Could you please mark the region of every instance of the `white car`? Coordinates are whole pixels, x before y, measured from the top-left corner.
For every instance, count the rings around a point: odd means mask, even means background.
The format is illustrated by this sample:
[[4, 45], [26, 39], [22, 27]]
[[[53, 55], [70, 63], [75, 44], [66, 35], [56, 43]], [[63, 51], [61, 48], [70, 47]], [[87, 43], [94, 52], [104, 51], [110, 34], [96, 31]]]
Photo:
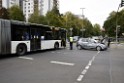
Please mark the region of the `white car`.
[[101, 43], [100, 43], [93, 39], [87, 38], [80, 38], [77, 42], [77, 47], [79, 50], [84, 49], [96, 49], [98, 51], [102, 50], [106, 50], [107, 48], [107, 46]]

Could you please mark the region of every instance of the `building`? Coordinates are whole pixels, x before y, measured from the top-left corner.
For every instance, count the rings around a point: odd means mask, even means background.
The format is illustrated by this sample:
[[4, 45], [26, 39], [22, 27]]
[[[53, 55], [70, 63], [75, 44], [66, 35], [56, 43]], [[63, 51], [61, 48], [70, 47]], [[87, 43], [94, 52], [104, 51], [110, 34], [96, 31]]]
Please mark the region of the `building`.
[[34, 0], [28, 0], [26, 1], [27, 0], [23, 1], [23, 14], [25, 15], [26, 21], [27, 23], [28, 21], [28, 20], [32, 13], [33, 15], [34, 11]]
[[14, 5], [18, 5], [19, 7], [20, 1], [21, 0], [2, 0], [3, 4], [1, 5], [7, 9], [13, 6]]
[[[39, 4], [40, 5], [39, 8], [40, 10], [39, 11], [41, 15], [46, 15], [47, 12], [52, 10], [53, 6], [55, 6], [56, 5], [59, 9], [59, 1], [57, 0], [38, 0], [40, 1]], [[54, 4], [54, 2], [55, 2], [55, 3]]]
[[2, 8], [2, 0], [0, 0], [0, 11]]
[[36, 9], [39, 13], [39, 15], [44, 15], [45, 16], [47, 12], [52, 10], [53, 6], [57, 6], [59, 9], [59, 5], [58, 2], [59, 4], [58, 0], [2, 0], [3, 2], [3, 7], [5, 7], [7, 9], [13, 6], [13, 5], [17, 5], [22, 9], [23, 13], [25, 16], [27, 23], [28, 21], [28, 20], [32, 13], [33, 15], [34, 11], [36, 11]]
[[45, 0], [38, 0], [38, 6], [39, 14], [42, 15], [43, 15], [43, 5], [44, 7], [43, 1]]

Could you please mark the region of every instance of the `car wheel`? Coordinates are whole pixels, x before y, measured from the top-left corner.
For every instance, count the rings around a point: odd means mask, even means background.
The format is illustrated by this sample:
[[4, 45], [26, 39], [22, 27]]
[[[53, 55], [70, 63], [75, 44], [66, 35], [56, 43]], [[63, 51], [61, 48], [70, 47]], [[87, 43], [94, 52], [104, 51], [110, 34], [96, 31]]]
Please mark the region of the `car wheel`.
[[97, 47], [96, 48], [97, 51], [101, 51], [101, 47], [99, 46]]
[[77, 49], [81, 50], [83, 48], [79, 45], [78, 44]]

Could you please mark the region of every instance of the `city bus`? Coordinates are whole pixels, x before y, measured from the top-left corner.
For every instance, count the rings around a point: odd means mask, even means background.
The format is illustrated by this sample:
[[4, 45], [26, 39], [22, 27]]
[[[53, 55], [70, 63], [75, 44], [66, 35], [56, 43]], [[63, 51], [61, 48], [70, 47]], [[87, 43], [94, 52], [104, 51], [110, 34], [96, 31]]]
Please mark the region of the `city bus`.
[[64, 28], [60, 28], [46, 25], [31, 23], [24, 22], [20, 21], [10, 20], [0, 19], [0, 55], [9, 54], [14, 54], [23, 55], [28, 52], [33, 51], [49, 49], [57, 49], [61, 47], [61, 42], [62, 38], [66, 39], [66, 30]]

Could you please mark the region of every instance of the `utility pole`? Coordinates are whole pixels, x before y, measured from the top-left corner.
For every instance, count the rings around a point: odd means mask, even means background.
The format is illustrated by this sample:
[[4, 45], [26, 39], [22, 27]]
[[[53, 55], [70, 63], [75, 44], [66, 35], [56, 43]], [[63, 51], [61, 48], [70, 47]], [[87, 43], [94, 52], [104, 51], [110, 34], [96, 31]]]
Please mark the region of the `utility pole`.
[[82, 11], [82, 17], [84, 20], [84, 9], [86, 8], [80, 8]]
[[120, 7], [120, 3], [119, 6], [117, 10], [116, 17], [116, 44], [118, 41], [118, 29], [120, 26], [118, 24], [118, 12]]
[[116, 44], [118, 41], [118, 28], [121, 26], [119, 25], [118, 24], [118, 14], [119, 8], [124, 6], [124, 0], [121, 0], [121, 2], [118, 7], [116, 15]]
[[[80, 8], [82, 11], [82, 19], [84, 19], [84, 9], [86, 8]], [[82, 30], [81, 28], [82, 33], [82, 37], [83, 37], [83, 33], [85, 30], [82, 24]]]

